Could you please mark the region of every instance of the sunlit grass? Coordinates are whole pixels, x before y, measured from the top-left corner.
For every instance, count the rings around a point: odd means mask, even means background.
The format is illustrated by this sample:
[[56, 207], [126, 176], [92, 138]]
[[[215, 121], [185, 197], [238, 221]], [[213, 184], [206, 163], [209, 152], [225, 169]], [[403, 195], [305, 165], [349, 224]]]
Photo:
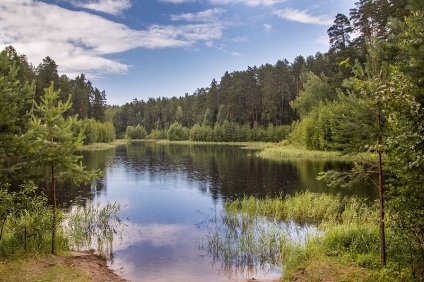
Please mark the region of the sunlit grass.
[[120, 139], [121, 140], [116, 140], [112, 142], [108, 143], [95, 143], [87, 145], [85, 145], [80, 148], [78, 148], [78, 150], [85, 151], [95, 151], [106, 150], [114, 148], [119, 145], [124, 144], [125, 144], [129, 141], [128, 140]]
[[19, 282], [48, 281], [68, 281], [81, 282], [92, 281], [86, 273], [73, 267], [60, 262], [58, 257], [50, 256], [46, 257], [29, 258], [16, 260], [10, 260], [0, 263], [0, 281], [9, 282]]
[[[354, 196], [346, 197], [314, 193], [307, 191], [293, 196], [259, 199], [252, 196], [248, 196], [225, 203], [222, 218], [215, 216], [213, 223], [220, 219], [220, 224], [210, 224], [207, 249], [214, 260], [218, 260], [229, 269], [233, 265], [245, 264], [261, 266], [266, 263], [273, 265], [280, 266], [283, 271], [283, 279], [291, 280], [293, 275], [298, 275], [297, 271], [303, 268], [314, 269], [322, 267], [321, 263], [327, 263], [328, 277], [336, 277], [340, 275], [351, 281], [356, 281], [348, 279], [360, 279], [364, 281], [376, 277], [374, 270], [379, 264], [378, 208], [375, 203]], [[308, 272], [306, 276], [312, 279], [319, 277], [326, 279], [325, 273]]]
[[343, 161], [356, 161], [361, 162], [365, 160], [368, 161], [372, 161], [374, 157], [370, 154], [366, 153], [356, 154], [355, 155], [343, 154], [341, 152], [331, 151], [327, 151], [309, 150], [298, 147], [291, 145], [283, 145], [278, 145], [265, 147], [259, 152], [257, 152], [257, 156], [268, 159], [277, 160], [295, 160], [299, 159], [318, 160], [325, 160], [332, 161], [330, 160]]

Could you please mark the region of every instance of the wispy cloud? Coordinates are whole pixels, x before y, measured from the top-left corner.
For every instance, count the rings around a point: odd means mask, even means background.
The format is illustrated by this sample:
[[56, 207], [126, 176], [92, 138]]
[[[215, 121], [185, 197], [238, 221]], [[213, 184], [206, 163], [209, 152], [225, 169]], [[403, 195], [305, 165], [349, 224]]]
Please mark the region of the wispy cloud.
[[[270, 6], [287, 1], [288, 0], [207, 0], [212, 4], [218, 4], [222, 5], [233, 4], [244, 4], [248, 6], [254, 7], [261, 6]], [[178, 4], [191, 2], [195, 2], [195, 0], [159, 0], [160, 2], [164, 2]]]
[[70, 3], [76, 7], [84, 8], [87, 9], [101, 12], [116, 15], [121, 14], [123, 11], [128, 9], [132, 6], [129, 0], [69, 0]]
[[219, 16], [226, 12], [226, 10], [217, 8], [213, 9], [210, 9], [206, 10], [196, 13], [186, 13], [175, 15], [171, 15], [171, 20], [175, 21], [179, 21], [200, 22], [215, 22], [219, 20]]
[[300, 10], [288, 8], [284, 9], [276, 10], [272, 13], [274, 14], [281, 18], [291, 21], [308, 24], [326, 25], [330, 25], [333, 24], [333, 18], [328, 16], [323, 15], [319, 16], [314, 16], [310, 14], [307, 10]]
[[232, 51], [231, 56], [241, 56], [244, 54], [237, 52], [233, 52]]
[[171, 3], [176, 4], [187, 3], [191, 2], [195, 2], [195, 0], [157, 0], [160, 2]]
[[270, 32], [272, 29], [272, 25], [268, 24], [264, 23], [266, 24], [263, 24], [264, 31], [266, 32]]
[[271, 6], [276, 4], [279, 3], [285, 2], [287, 0], [208, 0], [213, 4], [233, 4], [237, 3], [244, 4], [248, 6], [254, 7], [261, 6]]
[[136, 48], [146, 48], [150, 49], [187, 47], [198, 42], [208, 42], [222, 38], [222, 26], [211, 23], [205, 23], [182, 25], [153, 25], [144, 30], [135, 30], [126, 26], [86, 12], [68, 10], [57, 6], [30, 0], [21, 0], [17, 1], [0, 2], [0, 49], [12, 44], [19, 52], [28, 56], [29, 60], [35, 64], [40, 63], [44, 57], [49, 56], [53, 58], [59, 66], [59, 71], [66, 74], [85, 73], [90, 77], [103, 75], [109, 73], [125, 73], [130, 66], [105, 56], [123, 52]]
[[329, 37], [327, 36], [321, 36], [317, 38], [315, 42], [318, 44], [329, 46], [330, 46], [329, 41]]

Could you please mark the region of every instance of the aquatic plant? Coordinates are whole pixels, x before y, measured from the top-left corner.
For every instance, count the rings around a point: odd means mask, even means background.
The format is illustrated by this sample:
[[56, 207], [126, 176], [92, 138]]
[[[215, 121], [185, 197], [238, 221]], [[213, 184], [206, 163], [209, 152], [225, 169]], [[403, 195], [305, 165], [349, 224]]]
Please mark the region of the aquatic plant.
[[98, 201], [96, 204], [91, 203], [85, 207], [79, 206], [74, 207], [72, 211], [67, 215], [63, 225], [69, 238], [69, 244], [71, 249], [84, 250], [89, 250], [94, 248], [99, 254], [109, 259], [113, 259], [113, 252], [112, 243], [115, 235], [120, 235], [122, 231], [122, 220], [117, 216], [122, 207], [117, 203], [108, 203], [102, 207]]

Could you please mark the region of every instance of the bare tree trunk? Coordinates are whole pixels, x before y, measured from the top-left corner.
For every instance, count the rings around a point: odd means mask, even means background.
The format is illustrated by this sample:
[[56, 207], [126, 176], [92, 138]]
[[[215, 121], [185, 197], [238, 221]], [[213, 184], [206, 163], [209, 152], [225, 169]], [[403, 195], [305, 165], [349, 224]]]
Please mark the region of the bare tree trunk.
[[[53, 218], [52, 222], [53, 226], [52, 231], [52, 247], [51, 252], [52, 254], [56, 254], [56, 233], [57, 217], [56, 192], [56, 183], [55, 170], [54, 163], [52, 163], [51, 166], [51, 178], [52, 188], [53, 208]], [[53, 136], [51, 141], [52, 145], [53, 146], [54, 141]]]
[[379, 186], [379, 191], [380, 213], [380, 244], [381, 262], [382, 266], [386, 266], [386, 256], [385, 242], [385, 238], [384, 205], [384, 196], [383, 179], [382, 160], [381, 147], [382, 143], [381, 120], [381, 110], [379, 105], [378, 107], [378, 128], [379, 132], [378, 141], [378, 164]]

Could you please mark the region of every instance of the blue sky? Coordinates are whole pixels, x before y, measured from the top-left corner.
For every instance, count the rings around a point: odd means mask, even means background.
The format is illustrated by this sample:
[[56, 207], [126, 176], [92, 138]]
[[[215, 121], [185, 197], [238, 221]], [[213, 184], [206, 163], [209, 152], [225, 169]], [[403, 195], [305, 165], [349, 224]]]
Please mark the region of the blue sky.
[[327, 30], [332, 24], [337, 13], [348, 14], [356, 0], [324, 0], [320, 1], [304, 0], [136, 0], [0, 0], [0, 49], [12, 44], [21, 53], [26, 55], [31, 63], [36, 67], [46, 55], [52, 57], [59, 67], [59, 73], [73, 78], [83, 72], [94, 86], [106, 92], [108, 104], [121, 105], [134, 99], [145, 100], [150, 98], [192, 95], [197, 88], [208, 87], [214, 78], [219, 82], [225, 71], [233, 72], [268, 63], [273, 64], [285, 58], [292, 62], [297, 55], [314, 55], [317, 51], [326, 52], [329, 47]]

